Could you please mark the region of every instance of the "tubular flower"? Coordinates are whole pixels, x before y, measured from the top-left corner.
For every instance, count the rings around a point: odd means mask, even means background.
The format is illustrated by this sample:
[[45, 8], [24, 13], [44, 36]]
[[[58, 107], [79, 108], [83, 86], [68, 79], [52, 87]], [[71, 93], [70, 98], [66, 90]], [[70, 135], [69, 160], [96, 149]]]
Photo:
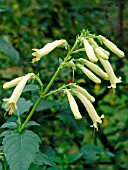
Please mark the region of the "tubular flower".
[[11, 82], [8, 82], [3, 85], [3, 89], [6, 89], [4, 90], [11, 88], [15, 86], [22, 80], [24, 76], [18, 78], [14, 78], [16, 79], [9, 81]]
[[84, 65], [85, 65], [98, 75], [105, 80], [109, 80], [107, 73], [103, 71], [100, 67], [93, 63], [92, 63], [89, 61], [81, 58], [80, 60], [82, 61]]
[[49, 53], [54, 49], [57, 47], [65, 47], [67, 45], [67, 41], [63, 39], [59, 40], [56, 40], [51, 43], [46, 44], [43, 48], [39, 49], [32, 49], [32, 50], [36, 51], [31, 54], [34, 56], [36, 57], [32, 60], [32, 63], [39, 61], [41, 58]]
[[89, 99], [87, 100], [91, 100], [89, 101], [93, 102], [95, 101], [95, 98], [91, 95], [83, 88], [77, 85], [74, 84], [72, 85], [75, 90], [81, 93], [86, 97]]
[[88, 40], [84, 39], [83, 41], [85, 50], [87, 55], [87, 56], [91, 62], [97, 62], [98, 60], [94, 52], [92, 47], [89, 43]]
[[94, 49], [94, 50], [96, 54], [97, 55], [104, 59], [104, 60], [108, 60], [109, 58], [107, 54], [103, 51], [101, 47], [98, 47]]
[[88, 79], [89, 78], [93, 81], [98, 84], [101, 83], [101, 80], [96, 76], [89, 70], [83, 66], [79, 64], [77, 65], [82, 71], [83, 72], [87, 75]]
[[82, 117], [79, 111], [78, 106], [74, 98], [68, 90], [65, 90], [65, 91], [67, 95], [70, 106], [71, 109], [76, 120], [77, 119], [81, 119]]
[[117, 78], [115, 74], [111, 65], [108, 60], [103, 60], [103, 59], [99, 57], [99, 59], [101, 63], [106, 71], [110, 81], [111, 85], [110, 87], [115, 88], [116, 88], [116, 83], [121, 83], [121, 81], [122, 83], [121, 78]]
[[[25, 85], [29, 79], [35, 78], [34, 77], [34, 73], [30, 73], [26, 75], [22, 77], [22, 78], [15, 88], [10, 98], [6, 99], [4, 99], [2, 100], [6, 102], [5, 107], [6, 108], [8, 108], [9, 113], [7, 114], [11, 115], [16, 108], [17, 110], [17, 105], [16, 104], [22, 92], [24, 87], [25, 87]], [[11, 84], [10, 85], [12, 88]]]
[[119, 49], [116, 45], [104, 37], [105, 36], [99, 35], [99, 37], [101, 40], [105, 45], [107, 47], [115, 54], [121, 58], [125, 57], [124, 56], [124, 52]]
[[97, 43], [96, 43], [92, 37], [91, 39], [90, 37], [89, 42], [92, 46], [94, 49], [96, 55], [97, 57], [97, 55], [106, 60], [108, 59], [110, 54], [109, 53], [109, 52], [105, 50], [101, 47], [99, 47]]
[[90, 101], [82, 94], [78, 92], [75, 93], [75, 94], [81, 101], [85, 107], [89, 115], [93, 122], [93, 125], [91, 127], [97, 128], [96, 129], [98, 132], [98, 127], [97, 123], [102, 123], [101, 117], [102, 118], [104, 118], [104, 115], [102, 115], [99, 117], [95, 109]]

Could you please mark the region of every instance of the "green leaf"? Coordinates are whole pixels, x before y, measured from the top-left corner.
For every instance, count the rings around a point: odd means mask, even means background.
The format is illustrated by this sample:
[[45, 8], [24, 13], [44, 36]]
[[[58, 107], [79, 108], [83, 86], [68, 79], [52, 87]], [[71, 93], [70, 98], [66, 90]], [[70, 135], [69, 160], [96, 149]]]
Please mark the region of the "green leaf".
[[7, 122], [5, 123], [0, 127], [3, 128], [16, 129], [17, 125], [15, 122]]
[[13, 131], [5, 136], [3, 140], [4, 152], [6, 156], [7, 161], [10, 166], [10, 169], [13, 170], [28, 170], [28, 169], [30, 165], [33, 161], [35, 157], [37, 152], [39, 149], [40, 138], [34, 133], [31, 131], [27, 130], [22, 133], [19, 133], [15, 131]]
[[29, 121], [26, 126], [26, 128], [30, 127], [31, 126], [40, 126], [40, 124], [39, 124], [34, 121]]
[[57, 101], [52, 102], [54, 101], [48, 101], [42, 100], [40, 104], [38, 106], [36, 110], [37, 111], [41, 111], [46, 110], [50, 108], [59, 104], [59, 102]]
[[32, 84], [28, 85], [27, 84], [23, 90], [23, 92], [32, 91], [34, 91], [40, 89], [39, 86]]
[[1, 161], [0, 164], [0, 170], [3, 170]]
[[81, 152], [77, 153], [67, 155], [67, 159], [68, 163], [72, 163], [76, 161], [80, 158], [82, 157], [83, 153]]
[[17, 103], [18, 110], [15, 110], [14, 114], [17, 115], [18, 115], [18, 112], [21, 116], [24, 112], [27, 112], [33, 104], [30, 100], [25, 100], [24, 98], [20, 98]]
[[52, 166], [56, 169], [54, 170], [58, 170], [57, 166], [56, 165], [50, 158], [50, 157], [45, 154], [41, 153], [43, 152], [38, 152], [33, 163], [37, 165], [43, 165], [43, 164]]
[[19, 53], [13, 48], [15, 47], [12, 47], [9, 43], [8, 45], [8, 41], [7, 43], [1, 36], [0, 39], [0, 51], [1, 51], [12, 58], [12, 60], [13, 60], [17, 61], [15, 62], [18, 63], [20, 58]]
[[99, 157], [99, 153], [101, 153], [102, 149], [94, 145], [88, 144], [87, 145], [81, 148], [81, 152], [83, 152], [83, 156], [82, 156], [86, 161], [86, 163], [91, 163], [96, 161], [96, 159], [97, 161]]
[[0, 137], [3, 137], [11, 133], [11, 131], [9, 130], [7, 130], [3, 132], [0, 134]]

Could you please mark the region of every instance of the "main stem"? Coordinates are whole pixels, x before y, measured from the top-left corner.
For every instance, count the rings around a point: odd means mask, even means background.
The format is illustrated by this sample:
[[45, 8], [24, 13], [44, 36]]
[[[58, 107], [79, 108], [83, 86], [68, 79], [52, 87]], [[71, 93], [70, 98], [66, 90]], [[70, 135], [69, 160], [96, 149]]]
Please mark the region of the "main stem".
[[[28, 123], [35, 111], [37, 107], [41, 101], [42, 99], [46, 94], [52, 85], [55, 79], [60, 71], [63, 67], [63, 64], [61, 64], [58, 68], [56, 72], [55, 73], [47, 86], [44, 91], [43, 91], [35, 104], [32, 109], [25, 121], [22, 125], [20, 131], [22, 131], [25, 127], [27, 123]], [[77, 45], [78, 41], [77, 39], [74, 45], [67, 55], [64, 60], [64, 63], [67, 62], [70, 56]]]
[[59, 67], [52, 78], [47, 86], [43, 92], [40, 96], [35, 104], [32, 109], [25, 121], [22, 125], [20, 130], [22, 131], [25, 127], [29, 120], [30, 120], [36, 109], [39, 104], [44, 96], [47, 92], [53, 83], [59, 72], [62, 68], [61, 64]]

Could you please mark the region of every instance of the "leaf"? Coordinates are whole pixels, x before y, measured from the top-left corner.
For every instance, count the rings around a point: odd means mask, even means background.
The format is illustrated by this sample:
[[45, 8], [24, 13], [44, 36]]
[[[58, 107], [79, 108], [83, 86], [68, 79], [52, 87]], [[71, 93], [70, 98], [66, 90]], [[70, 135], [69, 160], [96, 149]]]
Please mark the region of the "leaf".
[[102, 149], [94, 145], [88, 144], [87, 145], [81, 148], [81, 153], [82, 151], [83, 155], [82, 157], [86, 160], [87, 163], [91, 163], [96, 161], [99, 157], [99, 155], [97, 154], [101, 153]]
[[0, 170], [3, 170], [1, 161], [0, 164]]
[[26, 126], [26, 128], [30, 127], [31, 126], [40, 126], [40, 124], [39, 124], [34, 121], [29, 121]]
[[11, 131], [9, 130], [7, 130], [3, 132], [0, 134], [0, 137], [3, 137], [11, 133]]
[[83, 153], [81, 152], [77, 153], [67, 155], [67, 159], [68, 163], [72, 163], [76, 161], [80, 158], [82, 157]]
[[40, 89], [39, 86], [32, 84], [28, 85], [27, 84], [23, 90], [23, 92], [32, 91]]
[[54, 101], [48, 101], [42, 100], [40, 104], [38, 106], [36, 110], [37, 111], [41, 111], [46, 110], [50, 108], [59, 104], [59, 102], [57, 101], [52, 102]]
[[17, 115], [18, 115], [18, 112], [21, 116], [24, 112], [27, 112], [33, 104], [30, 100], [25, 100], [24, 98], [20, 98], [17, 103], [18, 110], [15, 110], [14, 114]]
[[41, 153], [43, 152], [38, 152], [33, 163], [37, 165], [43, 165], [43, 164], [52, 166], [56, 169], [54, 170], [58, 170], [57, 166], [56, 165], [50, 158], [50, 157], [45, 154]]
[[14, 48], [14, 47], [9, 44], [8, 45], [8, 41], [7, 43], [1, 36], [0, 39], [0, 51], [1, 51], [12, 58], [12, 59], [16, 61], [16, 63], [18, 63], [20, 58], [19, 54]]
[[15, 122], [8, 122], [4, 123], [1, 127], [1, 128], [5, 128], [14, 129], [18, 126], [17, 125]]
[[5, 136], [3, 140], [4, 152], [6, 156], [7, 161], [10, 166], [10, 169], [13, 170], [28, 170], [28, 169], [30, 165], [34, 159], [36, 155], [36, 154], [39, 149], [40, 138], [34, 133], [31, 131], [27, 130], [22, 133], [18, 133], [17, 131], [13, 131]]

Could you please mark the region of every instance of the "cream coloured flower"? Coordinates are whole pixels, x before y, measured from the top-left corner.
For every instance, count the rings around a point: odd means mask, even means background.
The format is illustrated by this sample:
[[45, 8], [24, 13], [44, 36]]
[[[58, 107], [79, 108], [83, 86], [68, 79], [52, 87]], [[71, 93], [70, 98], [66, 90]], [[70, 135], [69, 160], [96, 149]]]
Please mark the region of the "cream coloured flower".
[[97, 56], [97, 55], [106, 60], [107, 59], [109, 58], [110, 53], [102, 48], [103, 47], [99, 47], [97, 43], [96, 43], [92, 37], [91, 39], [90, 37], [89, 42], [92, 46], [95, 52], [96, 56]]
[[70, 90], [65, 90], [65, 92], [67, 95], [70, 107], [75, 118], [76, 119], [81, 119], [82, 117], [79, 111], [78, 106], [74, 98], [69, 91]]
[[109, 58], [107, 54], [103, 51], [101, 47], [98, 47], [94, 49], [94, 50], [96, 54], [97, 57], [97, 55], [106, 60], [110, 59]]
[[99, 59], [105, 70], [109, 78], [111, 85], [111, 86], [109, 87], [116, 88], [116, 83], [121, 83], [121, 81], [122, 83], [121, 78], [117, 78], [115, 74], [111, 65], [108, 60], [105, 60], [99, 57]]
[[[17, 85], [14, 90], [10, 98], [6, 99], [4, 99], [2, 100], [6, 102], [6, 103], [4, 107], [7, 108], [8, 108], [9, 113], [7, 114], [11, 115], [16, 108], [17, 110], [17, 105], [16, 104], [18, 100], [19, 99], [24, 87], [25, 87], [25, 85], [29, 79], [33, 79], [35, 76], [35, 74], [34, 73], [30, 73], [26, 75], [22, 77], [22, 78]], [[14, 86], [14, 81], [13, 84]], [[10, 85], [11, 87], [11, 84]]]
[[21, 81], [24, 76], [20, 77], [14, 79], [9, 82], [8, 82], [3, 85], [3, 89], [6, 89], [4, 90], [11, 88], [15, 86]]
[[109, 80], [107, 73], [102, 70], [99, 66], [93, 63], [92, 63], [89, 61], [82, 58], [80, 60], [82, 61], [84, 65], [85, 65], [98, 75], [105, 80]]
[[83, 73], [87, 75], [88, 79], [89, 78], [93, 81], [98, 84], [101, 83], [101, 80], [96, 76], [89, 70], [82, 65], [78, 64], [76, 65], [81, 69]]
[[91, 62], [97, 62], [98, 60], [91, 45], [89, 44], [88, 40], [84, 39], [83, 41], [85, 50], [87, 55], [87, 56]]
[[84, 96], [88, 98], [88, 100], [90, 100], [92, 102], [96, 101], [95, 100], [95, 98], [87, 92], [88, 91], [83, 88], [75, 84], [74, 84], [72, 85], [75, 90], [83, 94]]
[[98, 130], [98, 126], [97, 123], [102, 123], [101, 117], [102, 118], [104, 118], [104, 115], [102, 115], [99, 117], [94, 107], [90, 101], [82, 94], [78, 92], [74, 93], [81, 101], [85, 107], [89, 115], [93, 122], [93, 125], [91, 127], [97, 128], [95, 129]]
[[121, 58], [125, 57], [124, 56], [124, 52], [119, 49], [116, 45], [104, 37], [105, 36], [99, 35], [99, 37], [101, 40], [105, 45], [107, 47], [115, 54]]
[[67, 45], [67, 41], [63, 39], [59, 40], [56, 40], [50, 43], [46, 44], [43, 48], [39, 49], [32, 49], [32, 50], [36, 51], [31, 54], [34, 56], [36, 57], [32, 60], [32, 63], [39, 61], [41, 58], [49, 53], [54, 49], [57, 47], [65, 47]]

